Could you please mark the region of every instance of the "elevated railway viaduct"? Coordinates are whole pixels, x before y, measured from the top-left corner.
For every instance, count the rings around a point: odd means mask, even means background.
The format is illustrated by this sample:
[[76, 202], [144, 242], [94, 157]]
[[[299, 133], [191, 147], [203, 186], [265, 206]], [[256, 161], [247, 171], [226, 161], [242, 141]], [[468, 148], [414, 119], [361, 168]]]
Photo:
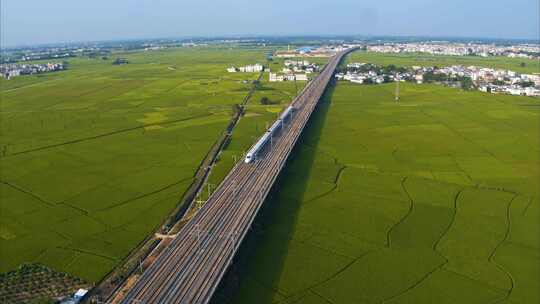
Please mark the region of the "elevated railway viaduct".
[[331, 79], [338, 64], [352, 49], [348, 49], [333, 56], [319, 75], [309, 83], [293, 101], [294, 113], [263, 151], [254, 161], [247, 163], [242, 159], [238, 162], [199, 211], [181, 230], [178, 235], [142, 275], [122, 300], [122, 304], [163, 303], [208, 303], [233, 259], [267, 195], [284, 165], [289, 155]]

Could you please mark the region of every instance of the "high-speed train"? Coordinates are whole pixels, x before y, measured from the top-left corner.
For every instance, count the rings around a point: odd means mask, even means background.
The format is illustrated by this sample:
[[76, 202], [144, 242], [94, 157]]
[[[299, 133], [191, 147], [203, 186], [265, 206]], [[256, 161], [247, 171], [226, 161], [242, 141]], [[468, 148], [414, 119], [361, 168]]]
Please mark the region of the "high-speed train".
[[257, 158], [259, 152], [261, 152], [277, 131], [282, 127], [284, 122], [288, 120], [295, 110], [293, 106], [289, 106], [280, 116], [278, 120], [274, 123], [248, 152], [245, 158], [245, 163], [250, 163]]

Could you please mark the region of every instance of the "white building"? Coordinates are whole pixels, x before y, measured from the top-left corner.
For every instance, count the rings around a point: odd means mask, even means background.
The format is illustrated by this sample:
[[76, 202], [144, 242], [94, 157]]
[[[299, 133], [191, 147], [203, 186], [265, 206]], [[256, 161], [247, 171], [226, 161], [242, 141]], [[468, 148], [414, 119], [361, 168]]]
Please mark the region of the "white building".
[[270, 71], [269, 76], [269, 81], [272, 82], [280, 82], [284, 81], [284, 79], [283, 75], [278, 75], [275, 73], [271, 73]]
[[523, 80], [528, 81], [534, 82], [536, 86], [537, 85], [540, 86], [540, 75], [532, 74], [522, 74], [521, 77]]
[[525, 95], [530, 96], [540, 96], [540, 90], [532, 87], [528, 87], [526, 88], [525, 89]]
[[310, 65], [310, 62], [306, 60], [285, 60], [284, 63], [285, 66], [306, 66]]
[[510, 87], [506, 88], [506, 90], [509, 94], [514, 95], [525, 95], [525, 89], [518, 87]]
[[269, 81], [272, 82], [293, 81], [308, 81], [308, 77], [307, 74], [295, 74], [291, 73], [278, 75], [277, 73], [271, 73], [270, 71], [269, 76]]
[[308, 81], [308, 79], [307, 74], [296, 74], [295, 77], [296, 75], [296, 80], [299, 81]]
[[88, 292], [88, 290], [84, 289], [78, 289], [74, 295], [73, 296], [63, 300], [59, 303], [64, 304], [76, 304], [80, 303]]
[[264, 71], [264, 66], [258, 63], [257, 64], [244, 66], [239, 68], [239, 71], [245, 73], [253, 73], [260, 72]]

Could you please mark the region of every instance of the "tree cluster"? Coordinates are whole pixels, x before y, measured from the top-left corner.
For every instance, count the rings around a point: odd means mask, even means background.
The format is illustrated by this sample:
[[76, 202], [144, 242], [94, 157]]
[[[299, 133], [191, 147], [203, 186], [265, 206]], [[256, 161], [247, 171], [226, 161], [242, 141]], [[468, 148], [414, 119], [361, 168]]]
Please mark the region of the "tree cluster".
[[116, 58], [113, 62], [112, 64], [115, 65], [127, 64], [130, 62], [127, 59], [123, 58]]
[[260, 99], [260, 104], [264, 105], [268, 105], [277, 104], [280, 102], [273, 101], [268, 98], [268, 97], [265, 96]]

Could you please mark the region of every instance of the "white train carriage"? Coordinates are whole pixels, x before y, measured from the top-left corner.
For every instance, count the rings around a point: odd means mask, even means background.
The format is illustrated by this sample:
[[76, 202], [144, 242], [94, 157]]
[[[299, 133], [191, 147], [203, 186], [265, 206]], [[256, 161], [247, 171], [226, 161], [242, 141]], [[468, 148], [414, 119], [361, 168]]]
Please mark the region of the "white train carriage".
[[249, 163], [255, 159], [260, 151], [270, 139], [270, 133], [266, 132], [258, 141], [248, 152], [245, 158], [245, 163]]
[[277, 119], [273, 124], [267, 131], [267, 133], [269, 133], [273, 135], [280, 129], [282, 125], [282, 121], [281, 119]]
[[274, 123], [267, 131], [247, 153], [245, 159], [245, 163], [250, 163], [257, 158], [258, 153], [260, 152], [271, 139], [272, 136], [282, 127], [284, 122], [290, 117], [294, 110], [294, 107], [290, 106], [280, 115], [280, 118], [276, 121]]
[[293, 106], [289, 106], [280, 116], [280, 120], [284, 121], [288, 119], [291, 114], [293, 113], [294, 109], [294, 107]]

